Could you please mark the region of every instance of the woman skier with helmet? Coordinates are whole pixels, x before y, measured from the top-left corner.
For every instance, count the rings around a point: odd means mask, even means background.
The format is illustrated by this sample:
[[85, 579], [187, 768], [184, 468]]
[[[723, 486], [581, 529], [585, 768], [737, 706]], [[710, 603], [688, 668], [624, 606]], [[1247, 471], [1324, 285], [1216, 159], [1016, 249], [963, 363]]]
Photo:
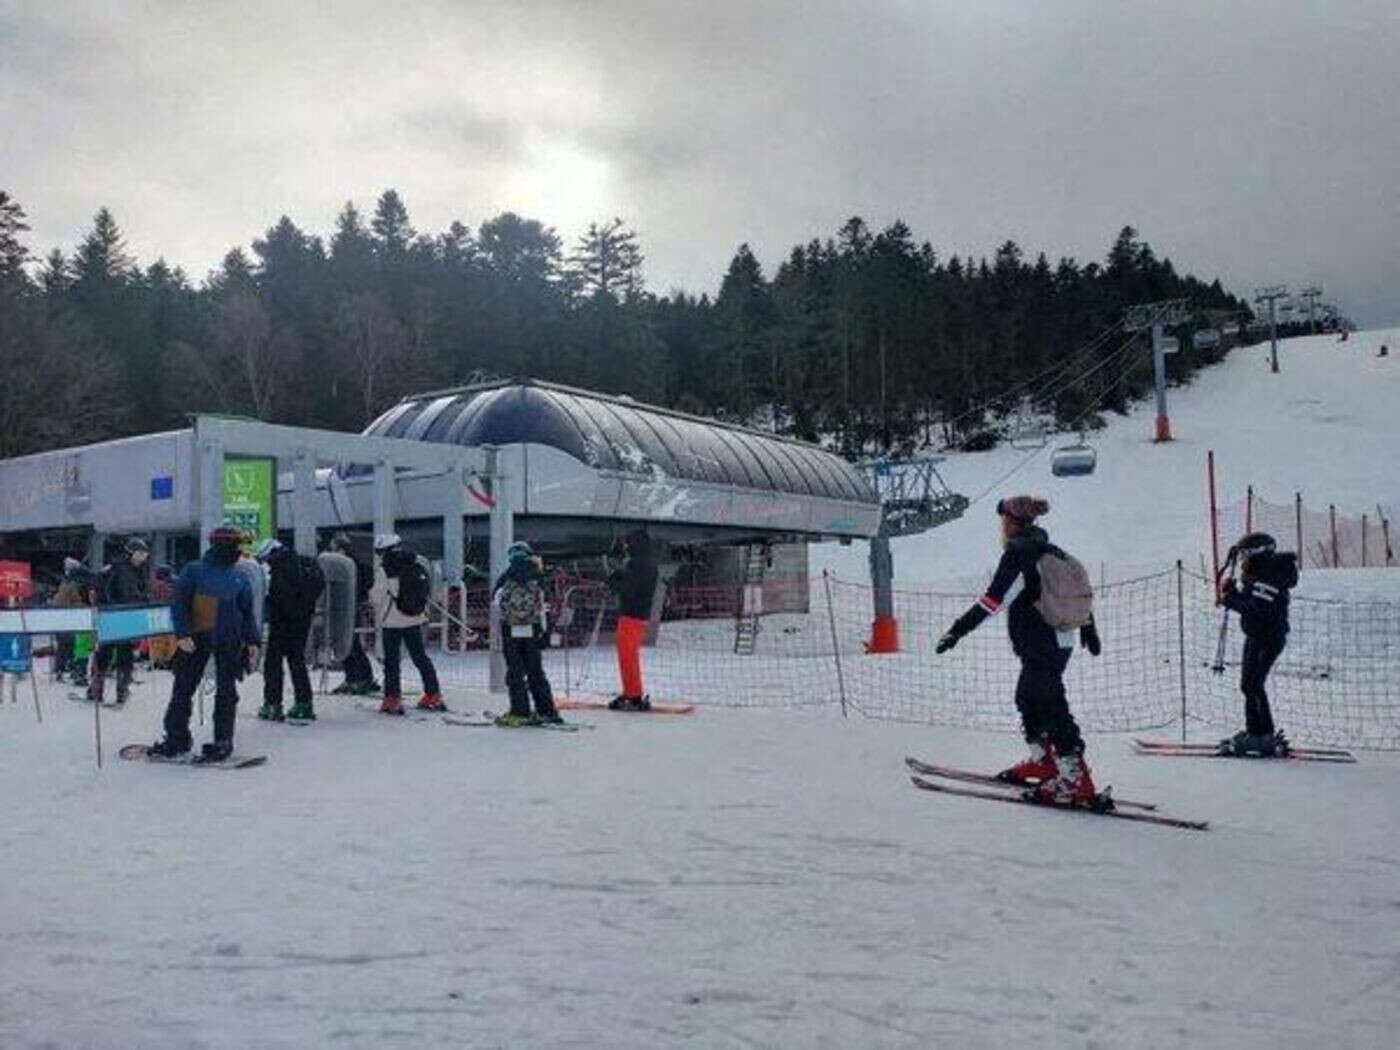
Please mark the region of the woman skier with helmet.
[[989, 616], [998, 612], [1008, 592], [1019, 579], [1025, 583], [1009, 606], [1008, 627], [1012, 648], [1022, 665], [1014, 697], [1031, 755], [998, 775], [1011, 783], [1033, 783], [1036, 801], [1084, 806], [1104, 806], [1083, 756], [1084, 742], [1068, 706], [1063, 676], [1073, 650], [1075, 626], [1080, 644], [1096, 657], [1102, 649], [1091, 612], [1091, 589], [1083, 566], [1050, 543], [1047, 533], [1033, 523], [1050, 509], [1047, 500], [1018, 495], [997, 502], [1004, 551], [987, 592], [955, 622], [936, 644], [936, 653], [945, 653]]
[[[1218, 604], [1239, 614], [1245, 640], [1242, 654], [1240, 687], [1245, 699], [1245, 729], [1220, 743], [1222, 753], [1268, 757], [1288, 754], [1288, 740], [1275, 727], [1265, 687], [1267, 676], [1286, 645], [1289, 628], [1289, 591], [1298, 583], [1297, 554], [1277, 551], [1275, 538], [1264, 532], [1251, 532], [1231, 547], [1221, 574], [1227, 575], [1219, 589]], [[1232, 574], [1237, 562], [1241, 572], [1238, 585]]]

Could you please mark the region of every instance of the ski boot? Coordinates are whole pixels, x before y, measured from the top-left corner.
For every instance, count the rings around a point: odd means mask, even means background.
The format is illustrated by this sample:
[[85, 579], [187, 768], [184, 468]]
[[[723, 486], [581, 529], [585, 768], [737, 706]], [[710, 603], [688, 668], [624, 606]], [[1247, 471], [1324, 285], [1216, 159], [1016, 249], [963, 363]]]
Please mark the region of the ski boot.
[[1054, 753], [1043, 740], [1029, 742], [1029, 756], [997, 774], [997, 779], [1008, 783], [1019, 784], [1035, 784], [1044, 783], [1056, 777], [1057, 769]]
[[286, 715], [287, 719], [295, 721], [314, 721], [316, 716], [311, 702], [298, 700], [294, 702], [291, 708]]
[[181, 758], [192, 749], [192, 740], [188, 738], [184, 739], [173, 739], [168, 736], [151, 745], [147, 753], [150, 758], [158, 760], [172, 760]]
[[354, 695], [357, 691], [348, 679], [331, 690], [331, 695]]
[[494, 720], [494, 725], [503, 728], [520, 728], [533, 726], [539, 724], [539, 720], [527, 713], [523, 714], [513, 712], [509, 712], [498, 716]]
[[445, 703], [439, 693], [425, 693], [417, 702], [416, 707], [421, 710], [434, 711], [442, 712], [447, 710]]
[[608, 705], [609, 709], [616, 711], [624, 711], [643, 712], [651, 710], [651, 704], [648, 696], [636, 697], [631, 697], [620, 695], [611, 700]]
[[550, 709], [551, 710], [538, 712], [535, 717], [536, 721], [542, 724], [560, 725], [564, 724], [564, 720], [556, 710]]
[[400, 696], [385, 696], [379, 708], [380, 713], [391, 715], [403, 716], [405, 713]]
[[200, 756], [195, 761], [199, 763], [215, 763], [227, 760], [233, 753], [232, 742], [215, 740], [203, 745]]
[[1057, 760], [1057, 771], [1056, 776], [1040, 784], [1031, 791], [1028, 797], [1035, 801], [1054, 804], [1093, 808], [1101, 806], [1103, 801], [1093, 781], [1091, 771], [1081, 755], [1060, 755]]
[[1244, 756], [1248, 751], [1254, 736], [1245, 730], [1241, 730], [1232, 736], [1221, 740], [1217, 748], [1218, 753], [1223, 756]]
[[285, 720], [285, 716], [280, 702], [265, 701], [257, 713], [259, 719], [276, 722], [281, 722]]

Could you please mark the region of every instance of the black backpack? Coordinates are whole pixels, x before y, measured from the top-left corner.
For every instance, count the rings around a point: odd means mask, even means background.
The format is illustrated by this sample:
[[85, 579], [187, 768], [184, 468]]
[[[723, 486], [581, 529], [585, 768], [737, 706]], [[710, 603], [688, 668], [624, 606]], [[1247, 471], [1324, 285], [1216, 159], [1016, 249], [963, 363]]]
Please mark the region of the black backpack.
[[384, 559], [385, 574], [398, 579], [398, 591], [394, 602], [399, 611], [407, 616], [415, 617], [424, 614], [432, 591], [427, 569], [410, 551], [397, 551]]

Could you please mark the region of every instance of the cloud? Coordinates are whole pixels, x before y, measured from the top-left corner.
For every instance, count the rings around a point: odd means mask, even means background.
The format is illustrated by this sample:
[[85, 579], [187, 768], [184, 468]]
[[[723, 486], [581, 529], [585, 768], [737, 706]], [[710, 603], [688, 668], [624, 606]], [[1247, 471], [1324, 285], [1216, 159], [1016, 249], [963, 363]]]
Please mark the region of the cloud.
[[201, 275], [233, 244], [250, 242], [285, 212], [306, 228], [324, 233], [347, 197], [366, 205], [386, 186], [401, 191], [419, 230], [439, 230], [456, 218], [473, 225], [506, 208], [541, 219], [570, 241], [589, 223], [620, 214], [640, 232], [652, 286], [712, 292], [739, 242], [751, 243], [770, 271], [795, 243], [829, 235], [852, 213], [878, 227], [900, 217], [942, 254], [988, 254], [1008, 236], [1033, 253], [1099, 258], [1125, 222], [1181, 267], [1249, 292], [1256, 283], [1323, 281], [1328, 295], [1364, 321], [1398, 319], [1400, 138], [1392, 100], [1400, 95], [1400, 24], [1389, 4], [1266, 2], [1172, 4], [869, 2], [499, 2], [28, 5], [0, 4], [0, 138], [6, 145], [3, 184], [29, 211], [36, 249], [76, 242], [99, 204], [113, 207], [134, 251], [148, 261], [159, 253]]

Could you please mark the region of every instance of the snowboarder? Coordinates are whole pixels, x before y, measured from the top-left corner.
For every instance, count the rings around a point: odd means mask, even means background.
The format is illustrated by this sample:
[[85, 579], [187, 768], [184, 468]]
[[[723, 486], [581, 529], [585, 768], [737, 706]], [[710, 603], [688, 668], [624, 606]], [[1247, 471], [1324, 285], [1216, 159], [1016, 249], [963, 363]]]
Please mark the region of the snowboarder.
[[[507, 549], [508, 567], [494, 584], [493, 601], [500, 613], [503, 651], [507, 667], [506, 682], [510, 699], [510, 712], [497, 718], [497, 725], [520, 726], [535, 722], [562, 723], [553, 701], [550, 683], [543, 669], [541, 651], [546, 641], [547, 613], [544, 587], [546, 580], [541, 560], [524, 541], [516, 541]], [[534, 716], [530, 712], [533, 698]]]
[[1073, 650], [1076, 627], [1080, 645], [1097, 657], [1102, 649], [1092, 615], [1092, 592], [1083, 566], [1050, 543], [1047, 533], [1033, 523], [1050, 509], [1045, 499], [1020, 495], [997, 502], [1004, 551], [987, 592], [937, 641], [936, 653], [944, 653], [988, 617], [997, 613], [1013, 584], [1020, 578], [1025, 585], [1012, 601], [1007, 618], [1012, 649], [1022, 664], [1014, 697], [1031, 755], [998, 775], [1009, 782], [1037, 781], [1037, 800], [1093, 806], [1099, 796], [1089, 767], [1083, 757], [1084, 743], [1068, 705], [1063, 676]]
[[[272, 538], [267, 538], [257, 547], [256, 558], [271, 571], [265, 606], [265, 620], [269, 628], [263, 666], [264, 702], [258, 713], [259, 718], [274, 721], [315, 719], [312, 688], [306, 664], [306, 650], [313, 614], [325, 588], [325, 577], [316, 559], [301, 555]], [[282, 664], [285, 659], [293, 687], [294, 703], [290, 711], [283, 713]]]
[[172, 617], [177, 637], [172, 695], [164, 717], [164, 738], [148, 749], [151, 755], [171, 759], [187, 753], [193, 745], [189, 727], [193, 697], [212, 655], [215, 665], [216, 691], [213, 718], [213, 740], [202, 748], [204, 759], [219, 762], [232, 755], [238, 683], [247, 667], [255, 666], [260, 639], [254, 616], [252, 591], [247, 579], [235, 569], [244, 535], [236, 528], [221, 526], [210, 534], [210, 546], [201, 559], [185, 565], [173, 583]]
[[1285, 647], [1289, 630], [1289, 591], [1298, 583], [1297, 558], [1293, 552], [1277, 552], [1275, 539], [1267, 533], [1255, 532], [1243, 536], [1228, 552], [1224, 572], [1230, 573], [1238, 560], [1240, 583], [1230, 574], [1221, 585], [1218, 604], [1239, 614], [1244, 637], [1240, 685], [1245, 701], [1245, 729], [1220, 743], [1221, 749], [1237, 755], [1258, 754], [1267, 757], [1288, 752], [1288, 741], [1274, 724], [1265, 687], [1268, 674]]
[[404, 714], [400, 689], [400, 650], [405, 648], [421, 676], [424, 692], [416, 704], [419, 709], [441, 711], [445, 709], [435, 668], [425, 650], [420, 626], [427, 621], [426, 610], [430, 595], [430, 582], [426, 571], [417, 557], [396, 534], [382, 534], [375, 537], [374, 546], [378, 557], [370, 599], [381, 634], [384, 660], [384, 695], [379, 711], [394, 715]]
[[[360, 633], [357, 628], [353, 633], [351, 648], [342, 664], [345, 680], [331, 692], [336, 694], [371, 695], [379, 691], [381, 686], [374, 678], [372, 666], [361, 642]], [[329, 549], [350, 558], [354, 562], [356, 571], [356, 624], [358, 629], [360, 609], [369, 608], [369, 595], [374, 576], [373, 567], [355, 556], [353, 542], [346, 533], [337, 533], [330, 542]]]
[[[127, 540], [120, 555], [104, 572], [97, 592], [99, 605], [120, 605], [143, 604], [148, 600], [148, 568], [149, 548], [143, 539], [133, 537]], [[104, 644], [98, 647], [94, 661], [94, 671], [88, 689], [88, 699], [99, 704], [103, 699], [105, 676], [109, 668], [115, 665], [116, 689], [116, 704], [124, 704], [129, 698], [134, 660], [133, 644], [129, 641]]]
[[651, 538], [645, 528], [637, 528], [623, 539], [627, 556], [626, 565], [609, 577], [609, 585], [618, 593], [620, 606], [616, 629], [616, 644], [622, 692], [608, 704], [614, 710], [648, 711], [652, 705], [644, 690], [640, 654], [640, 650], [649, 622], [658, 579]]

